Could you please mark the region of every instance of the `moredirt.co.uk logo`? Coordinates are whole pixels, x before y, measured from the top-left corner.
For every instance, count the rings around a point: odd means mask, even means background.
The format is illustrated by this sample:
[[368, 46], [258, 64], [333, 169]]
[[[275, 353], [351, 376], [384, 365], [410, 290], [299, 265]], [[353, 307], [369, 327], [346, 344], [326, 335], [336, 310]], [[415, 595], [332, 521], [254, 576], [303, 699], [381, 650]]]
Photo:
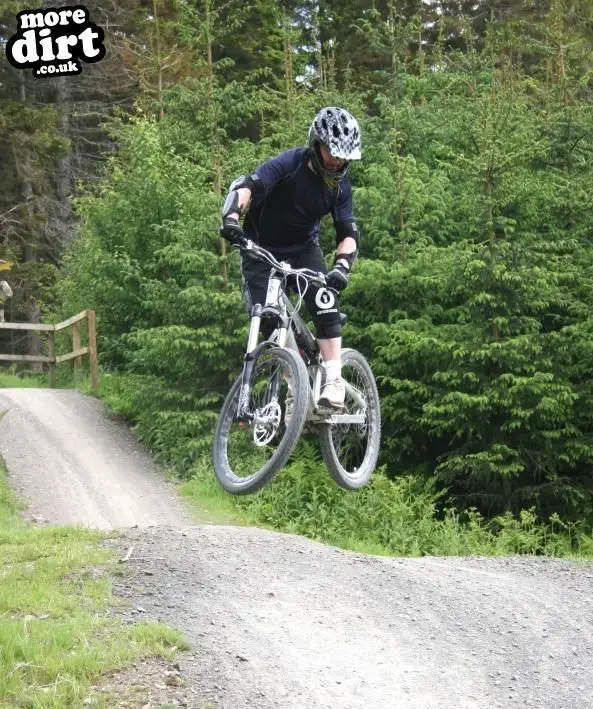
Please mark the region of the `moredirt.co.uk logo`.
[[84, 6], [78, 5], [72, 7], [26, 10], [18, 13], [17, 18], [18, 31], [8, 42], [6, 48], [7, 57], [12, 66], [23, 69], [32, 68], [34, 76], [39, 78], [58, 75], [76, 75], [82, 72], [80, 60], [90, 63], [98, 62], [105, 56], [104, 33], [100, 27], [91, 22], [88, 10]]

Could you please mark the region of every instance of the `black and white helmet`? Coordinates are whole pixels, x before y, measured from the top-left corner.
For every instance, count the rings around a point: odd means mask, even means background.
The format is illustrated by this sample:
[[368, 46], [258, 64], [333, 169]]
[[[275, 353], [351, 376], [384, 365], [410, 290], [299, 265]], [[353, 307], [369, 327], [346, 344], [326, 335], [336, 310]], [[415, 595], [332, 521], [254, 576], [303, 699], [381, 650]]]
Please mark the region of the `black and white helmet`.
[[[310, 126], [308, 140], [311, 151], [311, 157], [315, 170], [324, 177], [339, 181], [347, 174], [349, 161], [361, 159], [361, 134], [358, 122], [347, 110], [337, 107], [326, 107], [319, 111]], [[340, 171], [332, 171], [324, 167], [319, 151], [319, 144], [325, 145], [333, 158], [347, 160], [346, 164]]]

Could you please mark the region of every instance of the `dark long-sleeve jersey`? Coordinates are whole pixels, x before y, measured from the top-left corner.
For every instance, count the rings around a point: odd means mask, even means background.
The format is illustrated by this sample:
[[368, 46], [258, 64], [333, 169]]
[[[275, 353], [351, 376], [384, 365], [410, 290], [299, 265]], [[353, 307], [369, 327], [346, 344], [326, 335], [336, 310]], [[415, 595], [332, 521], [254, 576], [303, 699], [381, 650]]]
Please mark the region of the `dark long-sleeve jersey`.
[[296, 148], [284, 152], [258, 166], [255, 173], [262, 183], [265, 193], [254, 197], [244, 221], [244, 230], [247, 237], [278, 254], [288, 254], [297, 252], [309, 244], [318, 243], [321, 217], [331, 213], [334, 223], [353, 221], [352, 198], [352, 188], [346, 176], [335, 188], [330, 188], [321, 177], [307, 166], [309, 148]]

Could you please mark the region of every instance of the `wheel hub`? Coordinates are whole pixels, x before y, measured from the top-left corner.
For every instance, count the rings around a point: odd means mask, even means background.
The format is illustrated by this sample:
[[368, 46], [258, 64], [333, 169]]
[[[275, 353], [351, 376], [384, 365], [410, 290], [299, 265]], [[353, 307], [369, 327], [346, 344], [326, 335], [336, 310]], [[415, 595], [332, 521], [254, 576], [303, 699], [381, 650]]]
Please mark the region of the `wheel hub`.
[[270, 443], [277, 433], [281, 419], [281, 408], [278, 402], [271, 402], [256, 411], [253, 435], [254, 442], [256, 446], [262, 447]]

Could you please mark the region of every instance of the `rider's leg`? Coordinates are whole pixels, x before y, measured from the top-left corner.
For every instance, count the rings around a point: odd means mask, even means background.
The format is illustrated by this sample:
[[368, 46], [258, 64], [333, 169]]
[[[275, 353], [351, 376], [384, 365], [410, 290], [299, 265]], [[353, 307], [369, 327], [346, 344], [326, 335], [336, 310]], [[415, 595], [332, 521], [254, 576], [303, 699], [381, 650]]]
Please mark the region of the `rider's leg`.
[[339, 409], [343, 407], [345, 399], [345, 383], [341, 375], [341, 337], [326, 339], [318, 339], [319, 346], [323, 361], [326, 377], [325, 382], [320, 395], [319, 404], [322, 406], [328, 406]]
[[269, 273], [271, 268], [268, 264], [256, 259], [249, 254], [241, 253], [241, 270], [243, 285], [245, 306], [250, 313], [252, 306], [258, 303], [263, 305], [265, 301]]
[[328, 362], [337, 360], [341, 362], [341, 336], [336, 338], [324, 339], [319, 338], [318, 341], [319, 346], [324, 362]]
[[341, 378], [341, 337], [336, 337], [327, 339], [322, 338], [318, 338], [318, 342], [326, 374], [326, 380], [328, 381]]
[[[321, 288], [310, 285], [305, 296], [305, 302], [314, 322], [318, 342], [326, 375], [324, 384], [319, 401], [321, 405], [342, 408], [344, 403], [345, 395], [345, 385], [341, 375], [341, 326], [339, 304], [337, 295], [325, 288]], [[316, 245], [305, 250], [299, 255], [298, 262], [293, 264], [297, 268], [305, 267], [317, 271], [326, 273], [327, 269], [322, 250]]]

